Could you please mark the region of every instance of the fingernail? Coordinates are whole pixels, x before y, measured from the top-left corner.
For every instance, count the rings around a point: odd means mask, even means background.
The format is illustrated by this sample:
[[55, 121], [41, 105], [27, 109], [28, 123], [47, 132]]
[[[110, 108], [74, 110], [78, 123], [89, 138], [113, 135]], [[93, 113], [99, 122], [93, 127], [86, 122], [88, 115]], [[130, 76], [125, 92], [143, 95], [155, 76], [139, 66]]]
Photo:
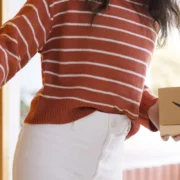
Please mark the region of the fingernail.
[[176, 140], [174, 141], [179, 141], [180, 140], [180, 136], [178, 136], [174, 138]]
[[177, 136], [176, 138], [173, 139], [177, 142], [178, 140]]
[[165, 141], [167, 141], [169, 138], [169, 136], [164, 136], [163, 139]]

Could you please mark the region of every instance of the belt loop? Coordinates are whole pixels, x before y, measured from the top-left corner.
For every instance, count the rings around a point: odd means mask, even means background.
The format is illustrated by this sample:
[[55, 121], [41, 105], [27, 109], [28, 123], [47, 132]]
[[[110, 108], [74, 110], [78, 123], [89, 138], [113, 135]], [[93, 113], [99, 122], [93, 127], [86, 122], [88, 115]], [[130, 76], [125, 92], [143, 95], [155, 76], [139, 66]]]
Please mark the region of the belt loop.
[[128, 119], [128, 126], [126, 134], [127, 133], [128, 134], [131, 128], [131, 120]]

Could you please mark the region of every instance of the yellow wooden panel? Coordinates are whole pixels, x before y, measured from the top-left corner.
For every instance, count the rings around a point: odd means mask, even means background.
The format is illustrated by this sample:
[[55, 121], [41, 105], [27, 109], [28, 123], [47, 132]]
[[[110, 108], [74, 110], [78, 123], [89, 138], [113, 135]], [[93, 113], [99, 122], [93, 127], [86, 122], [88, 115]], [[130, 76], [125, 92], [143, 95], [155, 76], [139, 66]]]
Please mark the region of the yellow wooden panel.
[[[3, 128], [2, 115], [2, 91], [0, 88], [0, 179], [2, 180], [3, 178], [3, 173], [2, 175], [3, 169], [3, 131], [2, 126]], [[0, 25], [2, 22], [2, 0], [0, 0]]]
[[[9, 176], [8, 175], [9, 170], [8, 167], [9, 154], [8, 153], [9, 141], [8, 137], [9, 132], [8, 128], [8, 124], [7, 117], [8, 111], [6, 104], [4, 107], [4, 102], [8, 102], [7, 101], [3, 101], [7, 98], [3, 95], [7, 93], [3, 93], [8, 89], [5, 90], [4, 88], [2, 89], [0, 89], [0, 180], [8, 180]], [[0, 26], [7, 18], [7, 0], [0, 0]], [[2, 108], [6, 107], [5, 109]]]

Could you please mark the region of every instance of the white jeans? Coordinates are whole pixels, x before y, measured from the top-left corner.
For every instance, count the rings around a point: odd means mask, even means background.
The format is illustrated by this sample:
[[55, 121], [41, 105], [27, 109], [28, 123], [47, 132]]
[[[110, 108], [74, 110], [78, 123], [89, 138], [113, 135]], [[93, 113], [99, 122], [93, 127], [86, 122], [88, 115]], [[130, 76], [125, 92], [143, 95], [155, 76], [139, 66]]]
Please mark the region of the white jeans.
[[24, 124], [24, 126], [21, 130], [18, 140], [14, 157], [13, 166], [13, 180], [122, 180], [122, 160], [124, 140], [131, 127], [131, 121], [124, 115], [110, 114], [97, 111], [89, 115], [74, 122], [65, 124]]

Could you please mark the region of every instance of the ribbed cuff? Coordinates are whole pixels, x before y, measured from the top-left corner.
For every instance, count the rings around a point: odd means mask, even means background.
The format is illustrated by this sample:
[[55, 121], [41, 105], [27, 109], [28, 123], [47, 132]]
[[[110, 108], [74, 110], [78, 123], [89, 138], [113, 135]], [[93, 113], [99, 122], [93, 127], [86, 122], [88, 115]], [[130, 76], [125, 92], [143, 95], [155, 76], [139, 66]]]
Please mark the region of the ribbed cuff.
[[148, 111], [153, 104], [157, 102], [158, 98], [149, 93], [150, 92], [145, 90], [143, 93], [142, 100], [141, 98], [140, 110], [140, 114], [141, 114], [145, 117], [149, 118], [148, 115]]
[[157, 132], [158, 130], [155, 126], [151, 121], [148, 115], [148, 112], [151, 106], [155, 104], [157, 102], [158, 98], [154, 96], [147, 90], [149, 90], [148, 88], [144, 90], [141, 101], [139, 112], [140, 117], [141, 121], [141, 124], [150, 130], [154, 132]]

